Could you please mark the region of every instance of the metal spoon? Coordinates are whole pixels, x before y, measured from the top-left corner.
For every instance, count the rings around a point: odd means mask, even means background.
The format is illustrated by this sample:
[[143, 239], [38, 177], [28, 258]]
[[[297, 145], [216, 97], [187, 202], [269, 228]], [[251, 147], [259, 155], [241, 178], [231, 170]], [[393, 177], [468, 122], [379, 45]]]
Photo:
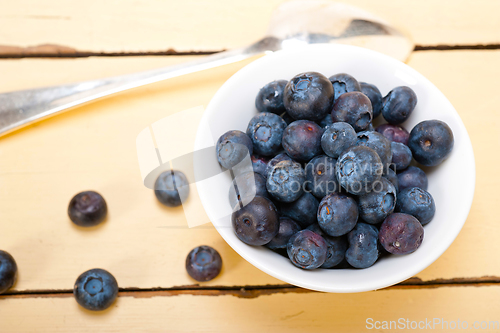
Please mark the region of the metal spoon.
[[91, 101], [133, 88], [194, 72], [240, 61], [267, 52], [304, 47], [304, 45], [318, 43], [341, 43], [361, 46], [377, 50], [402, 60], [406, 59], [413, 49], [413, 43], [403, 34], [375, 16], [350, 5], [321, 0], [314, 1], [302, 0], [294, 0], [283, 4], [276, 8], [272, 15], [266, 37], [247, 47], [222, 52], [178, 65], [126, 75], [57, 86], [10, 92], [0, 94], [0, 136], [29, 124]]

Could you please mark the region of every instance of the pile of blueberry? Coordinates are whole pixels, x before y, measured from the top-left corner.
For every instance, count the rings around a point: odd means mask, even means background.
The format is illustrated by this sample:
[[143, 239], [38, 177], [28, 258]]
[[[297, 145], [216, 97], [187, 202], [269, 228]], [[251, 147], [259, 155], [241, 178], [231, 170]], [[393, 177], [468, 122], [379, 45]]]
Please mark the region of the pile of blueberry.
[[[232, 225], [238, 238], [246, 244], [257, 246], [263, 245], [288, 257], [293, 264], [303, 269], [328, 268], [366, 268], [372, 266], [382, 254], [410, 254], [421, 245], [424, 235], [424, 225], [431, 221], [435, 212], [434, 198], [427, 190], [428, 181], [425, 172], [414, 164], [426, 166], [437, 166], [449, 156], [454, 144], [453, 133], [447, 124], [438, 120], [422, 121], [409, 132], [401, 126], [411, 115], [417, 103], [417, 96], [411, 88], [404, 86], [396, 87], [384, 97], [375, 85], [358, 81], [348, 74], [337, 74], [328, 78], [317, 72], [307, 72], [295, 76], [289, 81], [281, 80], [270, 82], [259, 91], [255, 103], [259, 113], [251, 119], [245, 133], [235, 130], [223, 134], [217, 142], [216, 155], [221, 167], [234, 169], [250, 153], [254, 171], [235, 177], [229, 193], [229, 201], [233, 208]], [[387, 123], [374, 128], [372, 121], [381, 114]]]

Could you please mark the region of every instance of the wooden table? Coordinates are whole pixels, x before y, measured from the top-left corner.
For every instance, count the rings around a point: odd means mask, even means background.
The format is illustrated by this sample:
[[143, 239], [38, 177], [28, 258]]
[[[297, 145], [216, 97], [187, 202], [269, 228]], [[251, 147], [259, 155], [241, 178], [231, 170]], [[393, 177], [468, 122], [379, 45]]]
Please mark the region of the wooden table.
[[[454, 105], [465, 123], [473, 143], [477, 169], [476, 194], [468, 220], [455, 242], [436, 262], [416, 276], [398, 285], [378, 291], [358, 294], [330, 294], [313, 292], [284, 284], [253, 267], [232, 250], [212, 227], [188, 228], [170, 228], [166, 226], [186, 226], [182, 209], [167, 209], [160, 206], [151, 191], [142, 185], [135, 150], [135, 136], [151, 123], [170, 114], [199, 105], [206, 105], [223, 82], [250, 61], [243, 62], [155, 84], [85, 106], [36, 124], [0, 139], [0, 248], [9, 252], [16, 258], [19, 268], [19, 279], [14, 289], [0, 298], [0, 332], [261, 332], [358, 332], [366, 330], [366, 318], [382, 321], [402, 318], [417, 321], [436, 318], [473, 323], [500, 321], [500, 223], [498, 211], [500, 124], [498, 83], [500, 75], [500, 2], [493, 0], [466, 1], [352, 0], [348, 2], [371, 11], [404, 28], [413, 36], [418, 47], [407, 62], [438, 86]], [[281, 0], [233, 1], [88, 0], [84, 2], [53, 0], [2, 0], [0, 8], [0, 58], [0, 92], [117, 75], [179, 63], [202, 56], [198, 54], [246, 45], [264, 34], [271, 11]], [[113, 307], [102, 313], [92, 313], [79, 307], [72, 297], [73, 284], [79, 274], [93, 267], [102, 267], [113, 273], [119, 282], [121, 295]], [[110, 213], [108, 221], [97, 228], [83, 230], [70, 223], [66, 214], [67, 203], [75, 193], [87, 189], [98, 190], [107, 199]], [[210, 282], [198, 284], [187, 275], [184, 268], [185, 256], [191, 248], [205, 243], [219, 250], [224, 260], [224, 268], [220, 276]]]

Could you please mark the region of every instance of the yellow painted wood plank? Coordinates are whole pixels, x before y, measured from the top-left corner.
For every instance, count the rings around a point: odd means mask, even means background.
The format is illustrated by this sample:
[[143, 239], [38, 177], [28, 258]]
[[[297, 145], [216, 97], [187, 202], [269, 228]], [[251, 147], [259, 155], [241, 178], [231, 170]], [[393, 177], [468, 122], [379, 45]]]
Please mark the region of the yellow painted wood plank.
[[[496, 332], [500, 327], [499, 306], [500, 287], [450, 287], [435, 289], [385, 290], [359, 294], [334, 294], [318, 293], [296, 294], [292, 293], [263, 296], [253, 299], [244, 299], [231, 296], [195, 296], [157, 297], [147, 298], [119, 297], [114, 306], [102, 313], [92, 313], [79, 307], [72, 297], [58, 298], [0, 298], [0, 331], [12, 333], [21, 332], [63, 332], [67, 333], [80, 332], [225, 332], [341, 332], [388, 331], [403, 332], [402, 324], [410, 326], [409, 331], [417, 325], [424, 329], [427, 319], [427, 329], [433, 328], [437, 331], [454, 328], [484, 328], [481, 332]], [[383, 321], [395, 321], [391, 330], [382, 330]]]
[[[182, 209], [167, 209], [160, 206], [151, 191], [142, 186], [135, 150], [135, 136], [151, 123], [170, 114], [199, 105], [206, 105], [223, 82], [246, 63], [240, 63], [152, 85], [82, 107], [0, 139], [0, 248], [13, 254], [20, 266], [20, 278], [16, 290], [51, 289], [70, 289], [79, 274], [89, 268], [100, 267], [110, 270], [117, 278], [121, 287], [171, 287], [196, 283], [185, 274], [184, 259], [190, 249], [201, 244], [212, 245], [221, 252], [225, 267], [221, 275], [206, 285], [256, 285], [281, 283], [253, 267], [232, 251], [212, 228], [187, 229]], [[475, 150], [477, 166], [477, 182], [476, 195], [469, 218], [457, 240], [441, 258], [417, 276], [425, 280], [441, 278], [500, 276], [500, 257], [491, 254], [500, 252], [500, 243], [491, 240], [491, 235], [498, 234], [500, 226], [494, 209], [497, 199], [495, 192], [500, 185], [500, 180], [493, 176], [500, 157], [492, 152], [500, 149], [500, 141], [496, 135], [500, 120], [495, 108], [500, 101], [496, 89], [497, 79], [500, 75], [500, 51], [458, 51], [454, 52], [416, 52], [408, 63], [424, 74], [440, 88], [456, 107], [470, 133]], [[184, 57], [140, 57], [136, 58], [95, 58], [67, 60], [0, 60], [0, 91], [4, 91], [113, 75], [185, 61]], [[106, 224], [91, 230], [82, 230], [73, 226], [66, 215], [67, 203], [75, 193], [89, 189], [100, 191], [108, 202], [110, 215]]]
[[[1, 4], [0, 21], [0, 44], [24, 47], [50, 43], [86, 51], [102, 52], [147, 51], [158, 51], [173, 48], [178, 51], [217, 50], [245, 45], [261, 38], [265, 32], [272, 10], [284, 0], [265, 0], [245, 1], [223, 0], [206, 2], [194, 0], [179, 1], [133, 0], [91, 0], [83, 2], [22, 0], [12, 1], [3, 0]], [[493, 0], [479, 0], [475, 1], [459, 0], [434, 1], [390, 0], [377, 1], [367, 0], [341, 0], [372, 12], [408, 31], [417, 44], [431, 45], [440, 44], [475, 44], [500, 42], [500, 22], [496, 14], [500, 11], [500, 2]]]

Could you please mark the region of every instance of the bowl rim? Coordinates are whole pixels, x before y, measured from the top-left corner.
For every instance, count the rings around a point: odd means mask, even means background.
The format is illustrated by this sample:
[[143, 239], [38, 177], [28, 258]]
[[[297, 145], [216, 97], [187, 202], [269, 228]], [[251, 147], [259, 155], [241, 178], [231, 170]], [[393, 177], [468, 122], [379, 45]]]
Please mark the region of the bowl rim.
[[[339, 52], [345, 51], [365, 53], [376, 61], [378, 59], [385, 62], [390, 61], [395, 67], [416, 77], [442, 97], [454, 112], [457, 119], [457, 124], [460, 128], [460, 133], [465, 133], [463, 147], [471, 158], [466, 166], [470, 191], [465, 192], [462, 208], [465, 213], [460, 221], [456, 221], [456, 227], [448, 235], [445, 242], [441, 242], [439, 248], [434, 248], [433, 256], [417, 265], [413, 265], [397, 275], [389, 277], [382, 283], [376, 284], [369, 281], [364, 286], [351, 287], [319, 286], [312, 283], [294, 278], [294, 276], [283, 274], [276, 270], [271, 270], [251, 256], [248, 256], [243, 247], [248, 245], [225, 236], [221, 226], [212, 222], [217, 231], [230, 247], [251, 264], [262, 271], [282, 281], [301, 287], [317, 291], [341, 293], [350, 293], [370, 291], [387, 287], [398, 283], [418, 274], [434, 262], [446, 251], [456, 238], [462, 229], [469, 214], [474, 195], [476, 174], [475, 159], [470, 137], [462, 120], [452, 104], [436, 86], [421, 74], [411, 67], [400, 61], [384, 54], [371, 50], [356, 46], [337, 44], [317, 44], [303, 47], [299, 50], [285, 50], [269, 53], [245, 66], [232, 75], [217, 91], [205, 110], [196, 135], [194, 151], [206, 148], [206, 142], [203, 141], [210, 129], [204, 128], [201, 124], [208, 124], [209, 117], [216, 111], [214, 107], [218, 101], [231, 87], [233, 83], [256, 69], [262, 64], [274, 58], [285, 57], [292, 54], [296, 54], [326, 51], [330, 52], [334, 51]], [[211, 222], [217, 219], [208, 205], [208, 198], [211, 194], [204, 190], [200, 183], [196, 182], [197, 189], [203, 206]], [[195, 164], [194, 170], [200, 167]]]

